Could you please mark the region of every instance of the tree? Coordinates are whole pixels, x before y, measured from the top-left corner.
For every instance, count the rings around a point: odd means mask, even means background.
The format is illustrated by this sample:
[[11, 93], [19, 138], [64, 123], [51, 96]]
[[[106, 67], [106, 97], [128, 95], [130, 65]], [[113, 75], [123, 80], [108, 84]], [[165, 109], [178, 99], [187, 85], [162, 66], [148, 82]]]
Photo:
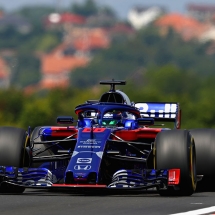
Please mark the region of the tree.
[[1, 90], [0, 93], [0, 125], [4, 126], [9, 125], [7, 126], [11, 125], [16, 126], [14, 125], [19, 125], [19, 116], [21, 113], [24, 106], [25, 98], [25, 97], [21, 91], [14, 89], [10, 89], [6, 90]]
[[43, 22], [44, 18], [50, 14], [51, 13], [55, 12], [55, 8], [54, 7], [36, 6], [27, 6], [29, 7], [24, 7], [19, 10], [18, 10], [14, 12], [24, 17], [35, 27], [40, 27]]
[[21, 88], [21, 89], [29, 85], [38, 83], [41, 78], [40, 67], [40, 63], [39, 59], [34, 56], [30, 55], [33, 53], [27, 54], [20, 53], [17, 57], [14, 57], [15, 62], [16, 60], [14, 67], [13, 66], [13, 71], [11, 79], [11, 85], [15, 87]]
[[99, 10], [98, 7], [94, 1], [95, 0], [89, 0], [85, 1], [85, 3], [81, 5], [81, 4], [76, 3], [72, 4], [71, 9], [72, 12], [76, 14], [82, 15], [87, 17], [88, 16], [97, 14]]

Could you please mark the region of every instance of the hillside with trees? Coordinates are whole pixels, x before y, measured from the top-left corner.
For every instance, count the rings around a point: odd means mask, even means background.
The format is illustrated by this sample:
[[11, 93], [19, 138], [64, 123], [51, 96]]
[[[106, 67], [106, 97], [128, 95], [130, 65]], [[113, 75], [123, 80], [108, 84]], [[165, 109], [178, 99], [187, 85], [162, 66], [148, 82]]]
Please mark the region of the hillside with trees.
[[211, 43], [201, 43], [194, 41], [187, 42], [183, 41], [179, 35], [175, 33], [170, 29], [166, 36], [160, 36], [158, 28], [150, 27], [140, 31], [132, 38], [126, 41], [113, 43], [111, 47], [107, 50], [104, 50], [95, 57], [87, 68], [81, 68], [71, 73], [71, 85], [78, 87], [88, 87], [93, 85], [103, 78], [110, 79], [114, 78], [117, 79], [128, 79], [133, 76], [141, 70], [147, 70], [154, 67], [161, 67], [167, 65], [173, 65], [177, 68], [179, 68], [185, 72], [187, 71], [191, 71], [197, 75], [200, 76], [206, 77], [214, 74], [215, 62], [215, 54], [211, 55], [206, 54], [207, 50], [211, 45]]
[[[121, 35], [114, 38], [111, 45], [108, 49], [98, 51], [88, 66], [84, 68], [77, 69], [71, 73], [71, 82], [69, 89], [40, 90], [31, 94], [26, 94], [23, 89], [27, 86], [38, 82], [41, 77], [39, 56], [43, 53], [47, 53], [60, 44], [64, 36], [64, 32], [60, 29], [48, 30], [43, 27], [43, 17], [56, 10], [53, 8], [39, 7], [37, 8], [24, 8], [16, 12], [29, 20], [31, 24], [31, 30], [25, 33], [17, 31], [14, 27], [10, 26], [0, 29], [0, 51], [5, 54], [5, 50], [10, 50], [10, 55], [4, 55], [12, 68], [12, 72], [11, 89], [0, 89], [0, 125], [17, 126], [24, 128], [31, 126], [48, 125], [55, 124], [57, 116], [62, 115], [71, 115], [75, 117], [74, 110], [75, 106], [89, 99], [98, 99], [103, 92], [109, 90], [106, 86], [100, 86], [98, 81], [110, 79], [121, 79], [127, 81], [127, 85], [119, 87], [135, 102], [144, 101], [154, 101], [179, 102], [182, 109], [182, 128], [205, 128], [203, 127], [215, 128], [215, 114], [213, 106], [215, 86], [215, 53], [208, 54], [208, 50], [213, 46], [213, 42], [201, 43], [195, 40], [186, 42], [177, 34], [171, 28], [166, 35], [161, 35], [160, 31], [152, 25], [146, 28], [136, 32], [132, 36], [125, 35]], [[98, 8], [89, 0], [86, 4], [91, 4], [89, 8], [87, 5], [71, 5], [70, 10], [87, 16], [98, 12]], [[114, 15], [114, 11], [110, 8], [102, 8], [106, 13]]]

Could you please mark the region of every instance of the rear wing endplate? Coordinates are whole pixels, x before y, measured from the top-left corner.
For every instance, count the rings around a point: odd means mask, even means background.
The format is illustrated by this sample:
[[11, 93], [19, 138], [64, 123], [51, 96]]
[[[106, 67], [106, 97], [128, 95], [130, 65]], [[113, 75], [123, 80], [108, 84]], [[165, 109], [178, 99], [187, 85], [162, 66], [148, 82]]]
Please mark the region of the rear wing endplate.
[[181, 125], [181, 112], [180, 108], [179, 103], [169, 102], [168, 103], [164, 102], [137, 102], [136, 104], [135, 102], [135, 107], [139, 109], [141, 116], [142, 117], [147, 117], [154, 118], [155, 121], [164, 121], [174, 122], [175, 124], [175, 128], [179, 129]]

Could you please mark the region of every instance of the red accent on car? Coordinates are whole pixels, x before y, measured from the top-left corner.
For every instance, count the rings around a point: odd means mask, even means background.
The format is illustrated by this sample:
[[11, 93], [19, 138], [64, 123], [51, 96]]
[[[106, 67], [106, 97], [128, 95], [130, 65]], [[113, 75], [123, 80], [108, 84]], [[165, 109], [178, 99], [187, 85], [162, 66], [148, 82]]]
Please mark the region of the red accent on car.
[[168, 185], [178, 185], [180, 182], [180, 169], [172, 169], [168, 170]]
[[89, 184], [80, 184], [82, 185], [78, 184], [53, 184], [52, 187], [60, 187], [58, 188], [63, 187], [67, 187], [82, 188], [107, 188], [107, 185], [103, 185], [97, 184], [93, 185]]
[[[94, 128], [93, 131], [94, 132], [96, 133], [103, 132], [107, 129], [104, 128]], [[84, 128], [83, 132], [91, 132], [91, 128]]]
[[77, 130], [75, 126], [71, 126], [65, 127], [66, 126], [61, 126], [57, 127], [59, 126], [53, 126], [55, 127], [51, 127], [52, 132], [53, 131], [58, 130], [69, 130], [74, 131], [72, 130]]
[[57, 127], [51, 127], [52, 132], [51, 135], [53, 137], [66, 137], [74, 134], [77, 133], [77, 129], [73, 126], [65, 127], [59, 127], [55, 126]]
[[150, 139], [154, 139], [158, 133], [163, 129], [160, 128], [138, 128], [140, 129], [130, 130], [119, 130], [113, 133], [116, 135], [126, 141], [132, 141], [140, 139], [145, 139], [143, 138]]
[[179, 109], [179, 111], [176, 121], [176, 128], [179, 129], [181, 128], [181, 109]]

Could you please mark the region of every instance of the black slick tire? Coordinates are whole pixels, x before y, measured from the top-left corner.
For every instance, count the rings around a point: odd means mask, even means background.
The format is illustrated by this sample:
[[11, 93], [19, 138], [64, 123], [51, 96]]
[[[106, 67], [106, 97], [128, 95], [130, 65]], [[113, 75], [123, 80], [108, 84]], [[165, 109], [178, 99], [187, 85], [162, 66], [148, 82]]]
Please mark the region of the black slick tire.
[[195, 144], [193, 138], [188, 130], [171, 130], [167, 131], [163, 131], [158, 134], [155, 141], [155, 150], [154, 148], [155, 159], [154, 161], [156, 169], [176, 169], [174, 168], [180, 169], [180, 182], [176, 189], [172, 186], [167, 186], [166, 190], [159, 189], [159, 194], [163, 196], [170, 196], [174, 195], [181, 196], [189, 196], [193, 194], [196, 188], [197, 179], [196, 178], [196, 161]]
[[203, 176], [202, 180], [198, 181], [197, 192], [215, 191], [215, 186], [214, 182], [215, 178], [215, 129], [210, 129], [201, 128], [197, 129], [191, 129], [190, 131], [192, 135], [194, 138], [196, 149], [196, 161], [197, 175]]
[[0, 127], [0, 166], [6, 166], [23, 167], [24, 164], [25, 148], [26, 141], [27, 135], [25, 130], [20, 128], [8, 127]]
[[193, 137], [194, 137], [196, 149], [196, 159], [197, 171], [197, 175], [211, 176], [215, 176], [215, 130], [213, 129], [193, 129], [190, 131]]
[[[26, 149], [25, 149], [27, 142], [27, 135], [26, 131], [20, 128], [8, 127], [0, 127], [0, 166], [11, 166], [19, 168], [23, 167], [25, 163]], [[10, 185], [2, 183], [1, 187], [0, 188], [0, 192], [7, 193], [23, 193], [25, 189], [25, 187], [20, 186]]]

